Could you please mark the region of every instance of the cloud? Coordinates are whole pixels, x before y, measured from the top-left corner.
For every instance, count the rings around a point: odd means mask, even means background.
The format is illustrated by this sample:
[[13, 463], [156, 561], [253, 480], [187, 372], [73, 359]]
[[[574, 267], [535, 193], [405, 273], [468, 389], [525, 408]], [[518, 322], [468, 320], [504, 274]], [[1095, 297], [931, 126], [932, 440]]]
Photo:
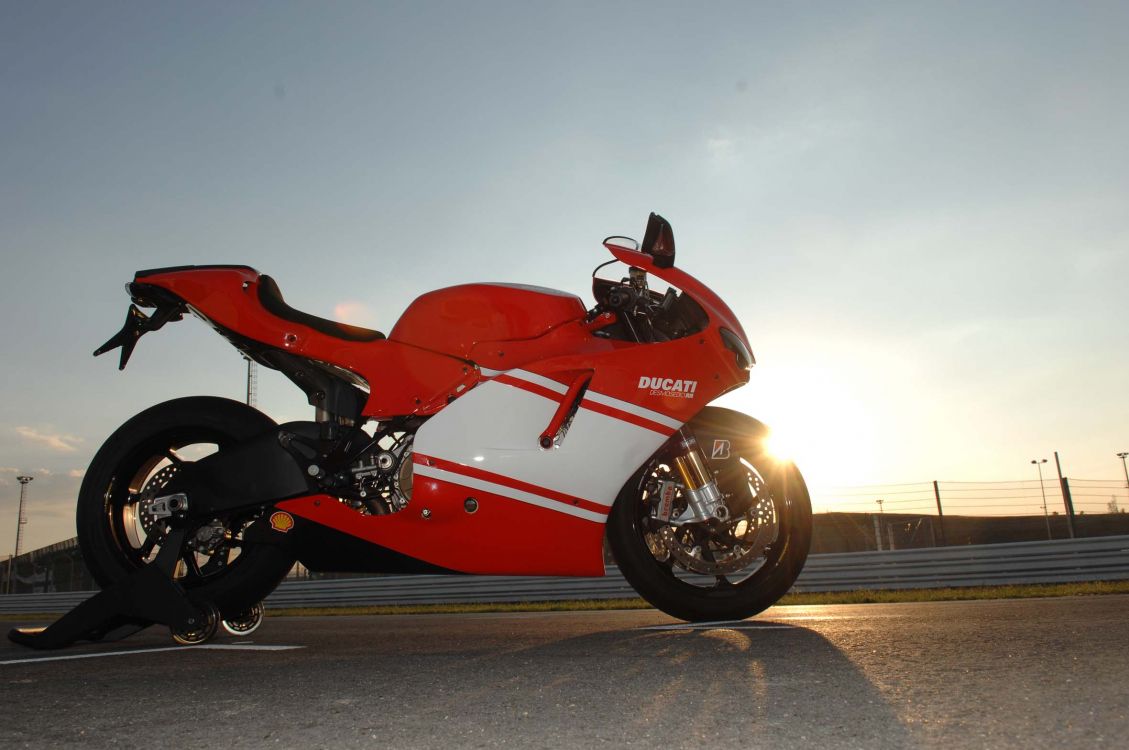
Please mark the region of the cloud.
[[335, 305], [334, 310], [334, 318], [338, 321], [352, 325], [356, 325], [360, 326], [371, 325], [375, 319], [375, 315], [373, 311], [369, 306], [362, 302], [354, 301], [344, 301]]
[[44, 432], [27, 426], [18, 426], [15, 431], [21, 436], [28, 440], [42, 444], [56, 451], [67, 453], [75, 451], [78, 444], [82, 443], [83, 439], [75, 436], [59, 433]]
[[736, 143], [734, 139], [725, 137], [712, 137], [706, 139], [705, 146], [711, 162], [715, 166], [732, 166], [737, 160]]
[[67, 472], [67, 476], [74, 478], [82, 478], [85, 473], [85, 469], [73, 469]]
[[52, 476], [52, 472], [48, 468], [26, 469], [22, 469], [14, 467], [0, 467], [0, 486], [11, 486], [13, 483], [10, 478], [14, 478], [20, 475], [27, 475], [33, 478], [43, 478]]

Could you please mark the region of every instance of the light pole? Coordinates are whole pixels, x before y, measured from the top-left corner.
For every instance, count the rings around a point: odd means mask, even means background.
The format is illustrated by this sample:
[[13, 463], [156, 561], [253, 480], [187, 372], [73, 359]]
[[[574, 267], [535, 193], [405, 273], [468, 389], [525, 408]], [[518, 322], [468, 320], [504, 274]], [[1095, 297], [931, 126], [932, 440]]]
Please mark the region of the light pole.
[[1051, 528], [1049, 522], [1049, 517], [1047, 509], [1045, 489], [1041, 471], [1041, 465], [1048, 462], [1046, 459], [1031, 460], [1031, 464], [1035, 464], [1038, 470], [1041, 494], [1042, 494], [1044, 515], [1048, 537], [1048, 541], [1052, 539]]
[[11, 583], [12, 569], [21, 552], [22, 534], [23, 527], [27, 522], [27, 518], [25, 510], [25, 504], [27, 484], [33, 481], [33, 477], [26, 475], [17, 476], [17, 480], [20, 484], [20, 495], [17, 524], [17, 530], [14, 555], [9, 562], [6, 579], [5, 590], [6, 593], [11, 593]]
[[246, 388], [246, 403], [250, 406], [257, 407], [257, 370], [255, 361], [249, 357], [243, 356], [247, 363]]
[[1123, 465], [1123, 470], [1125, 474], [1126, 478], [1126, 487], [1129, 488], [1129, 469], [1126, 465], [1126, 458], [1129, 457], [1129, 452], [1120, 452], [1116, 454], [1122, 461]]
[[1067, 478], [1063, 477], [1060, 458], [1057, 449], [1054, 454], [1060, 490], [1063, 500], [1064, 508], [1066, 515], [1068, 535], [1072, 539], [1076, 537], [1074, 508]]
[[872, 515], [872, 517], [876, 546], [877, 551], [883, 551], [881, 524], [879, 517], [883, 512], [884, 499], [877, 499], [876, 501], [879, 507], [879, 515]]

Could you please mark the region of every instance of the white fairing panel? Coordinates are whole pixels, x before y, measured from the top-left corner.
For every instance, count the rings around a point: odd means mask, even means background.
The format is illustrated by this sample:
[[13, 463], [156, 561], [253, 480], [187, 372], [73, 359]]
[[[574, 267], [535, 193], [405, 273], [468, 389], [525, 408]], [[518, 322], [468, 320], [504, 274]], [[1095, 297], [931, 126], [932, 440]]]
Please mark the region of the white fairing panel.
[[[627, 479], [667, 439], [663, 434], [586, 408], [579, 408], [561, 444], [545, 450], [538, 443], [560, 403], [524, 389], [496, 381], [486, 381], [441, 411], [420, 427], [413, 446], [417, 456], [437, 458], [518, 481], [554, 493], [562, 493], [609, 509]], [[496, 490], [519, 502], [533, 502], [527, 493], [517, 492], [495, 485]], [[529, 373], [521, 373], [524, 379], [553, 385], [559, 395], [565, 387]], [[416, 474], [439, 477], [439, 470], [417, 463]], [[606, 510], [601, 513], [569, 513], [596, 521], [606, 521]], [[563, 512], [574, 510], [561, 502], [538, 505]], [[601, 397], [589, 391], [587, 398], [595, 400]], [[672, 433], [677, 427], [676, 423], [669, 427]]]

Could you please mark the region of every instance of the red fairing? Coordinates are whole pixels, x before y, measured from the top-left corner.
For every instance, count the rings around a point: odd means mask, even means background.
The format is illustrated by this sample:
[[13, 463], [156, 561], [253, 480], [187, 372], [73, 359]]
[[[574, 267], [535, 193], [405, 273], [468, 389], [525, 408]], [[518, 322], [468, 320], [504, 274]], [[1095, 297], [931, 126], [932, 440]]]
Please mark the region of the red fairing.
[[706, 311], [714, 325], [729, 330], [738, 335], [744, 344], [751, 350], [751, 345], [737, 317], [723, 300], [707, 286], [689, 274], [676, 267], [662, 268], [655, 265], [651, 255], [608, 244], [606, 246], [618, 260], [640, 268], [666, 281], [675, 287], [689, 293]]
[[176, 294], [209, 322], [245, 337], [296, 355], [336, 365], [362, 376], [370, 386], [370, 395], [364, 411], [366, 416], [379, 417], [413, 414], [432, 414], [479, 381], [477, 370], [467, 361], [391, 340], [351, 341], [329, 336], [304, 324], [280, 318], [265, 309], [259, 299], [260, 273], [248, 267], [220, 268], [201, 267], [147, 275], [137, 280], [145, 284], [160, 286]]
[[444, 288], [419, 296], [404, 312], [388, 336], [390, 340], [457, 357], [468, 359], [475, 346], [482, 342], [521, 340], [539, 337], [563, 323], [584, 318], [586, 310], [581, 300], [574, 295], [545, 288], [517, 285], [477, 283]]
[[[407, 309], [386, 339], [358, 341], [331, 335], [269, 312], [259, 300], [260, 275], [252, 269], [193, 269], [146, 275], [141, 281], [170, 289], [216, 326], [297, 355], [337, 365], [362, 376], [372, 388], [363, 416], [429, 415], [415, 436], [415, 481], [409, 506], [393, 514], [363, 515], [327, 494], [286, 500], [278, 508], [445, 569], [481, 574], [603, 575], [602, 541], [607, 514], [620, 488], [636, 468], [679, 428], [719, 395], [746, 382], [749, 375], [723, 343], [719, 327], [746, 338], [733, 312], [706, 286], [678, 268], [657, 269], [648, 255], [610, 246], [617, 259], [655, 274], [694, 298], [708, 314], [709, 324], [701, 332], [673, 341], [643, 344], [595, 336], [582, 301], [574, 295], [533, 287], [487, 284], [456, 286], [422, 295]], [[574, 418], [565, 438], [548, 451], [539, 443], [572, 407]], [[478, 503], [476, 512], [466, 510], [470, 497]]]
[[[486, 492], [451, 483], [419, 479], [410, 508], [396, 514], [379, 516], [361, 516], [329, 495], [316, 495], [284, 501], [276, 506], [295, 515], [407, 555], [458, 572], [494, 575], [522, 575], [603, 576], [605, 571], [600, 553], [605, 525], [571, 517]], [[467, 514], [464, 503], [471, 494], [479, 504], [475, 514]]]

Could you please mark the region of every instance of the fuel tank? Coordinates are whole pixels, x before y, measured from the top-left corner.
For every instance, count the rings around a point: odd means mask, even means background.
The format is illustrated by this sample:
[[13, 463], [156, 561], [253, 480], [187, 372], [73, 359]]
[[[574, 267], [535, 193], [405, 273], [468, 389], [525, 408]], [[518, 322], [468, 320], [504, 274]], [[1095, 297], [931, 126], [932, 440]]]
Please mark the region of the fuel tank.
[[507, 341], [536, 338], [562, 323], [583, 318], [587, 311], [580, 298], [570, 293], [540, 287], [508, 284], [476, 283], [443, 288], [420, 296], [406, 309], [388, 335], [390, 340], [465, 359], [476, 344], [489, 341]]

